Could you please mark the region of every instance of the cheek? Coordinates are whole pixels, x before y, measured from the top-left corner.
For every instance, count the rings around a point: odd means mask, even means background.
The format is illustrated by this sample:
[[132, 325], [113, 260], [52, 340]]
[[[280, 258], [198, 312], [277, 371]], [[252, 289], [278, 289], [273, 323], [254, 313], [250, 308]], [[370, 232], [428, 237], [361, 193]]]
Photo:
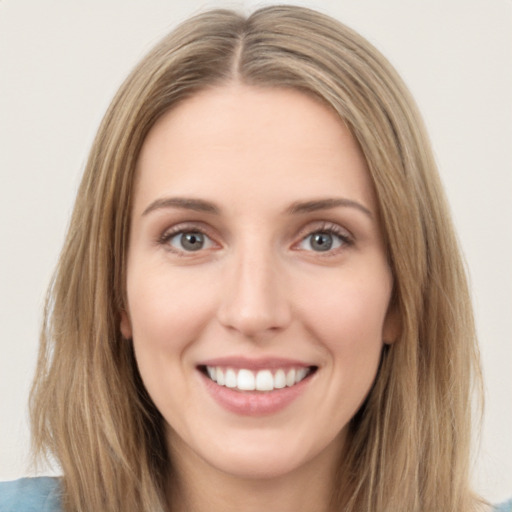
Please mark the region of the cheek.
[[323, 284], [325, 286], [308, 287], [309, 292], [301, 295], [305, 298], [302, 307], [304, 314], [308, 316], [311, 324], [324, 333], [328, 339], [337, 338], [359, 340], [366, 339], [370, 341], [376, 337], [381, 341], [383, 328], [390, 297], [390, 288], [387, 284], [385, 279], [381, 279], [378, 287], [368, 280], [357, 280], [343, 279], [337, 280], [333, 279]]
[[322, 404], [318, 404], [317, 415], [322, 418], [328, 418], [329, 429], [325, 433], [334, 436], [344, 428], [359, 410], [368, 395], [377, 374], [383, 347], [383, 328], [391, 290], [391, 279], [387, 273], [366, 275], [341, 274], [335, 278], [326, 279], [319, 287], [320, 279], [315, 287], [308, 283], [309, 294], [302, 293], [302, 298], [300, 315], [308, 332], [308, 338], [314, 341], [323, 353], [324, 373], [318, 375], [323, 375], [326, 383]]
[[130, 315], [134, 341], [140, 345], [145, 345], [164, 350], [173, 350], [193, 339], [194, 333], [201, 329], [201, 325], [205, 322], [211, 307], [210, 293], [195, 280], [187, 279], [186, 275], [156, 272], [133, 273], [128, 282], [128, 291]]
[[322, 285], [314, 288], [309, 286], [309, 294], [301, 294], [305, 299], [302, 305], [301, 315], [309, 331], [327, 352], [341, 378], [363, 383], [373, 379], [379, 363], [383, 342], [383, 331], [391, 290], [391, 278], [387, 272], [380, 273], [356, 278], [355, 274], [327, 280]]
[[183, 369], [187, 356], [187, 349], [201, 334], [202, 327], [208, 319], [211, 308], [211, 293], [206, 293], [197, 284], [177, 273], [170, 275], [155, 265], [156, 270], [150, 269], [133, 269], [128, 278], [127, 289], [129, 300], [129, 309], [134, 349], [138, 368], [146, 389], [157, 407], [161, 411], [173, 411], [187, 403], [189, 395], [188, 382], [183, 377]]

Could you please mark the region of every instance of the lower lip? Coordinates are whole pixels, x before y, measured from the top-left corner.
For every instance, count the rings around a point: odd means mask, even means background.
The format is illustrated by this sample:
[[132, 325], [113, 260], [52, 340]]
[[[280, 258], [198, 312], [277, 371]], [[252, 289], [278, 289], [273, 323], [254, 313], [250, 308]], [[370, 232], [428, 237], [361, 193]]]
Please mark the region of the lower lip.
[[289, 405], [303, 393], [311, 380], [308, 376], [296, 385], [267, 392], [243, 391], [237, 391], [231, 388], [219, 385], [201, 373], [201, 376], [209, 393], [219, 405], [231, 412], [241, 415], [250, 416], [258, 416], [274, 414], [284, 409]]

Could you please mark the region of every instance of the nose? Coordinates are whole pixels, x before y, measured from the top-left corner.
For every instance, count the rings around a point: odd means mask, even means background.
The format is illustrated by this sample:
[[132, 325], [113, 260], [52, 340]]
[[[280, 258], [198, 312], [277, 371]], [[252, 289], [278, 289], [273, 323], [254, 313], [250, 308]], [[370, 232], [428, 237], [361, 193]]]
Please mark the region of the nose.
[[248, 250], [234, 256], [223, 276], [225, 279], [218, 311], [219, 322], [225, 327], [235, 331], [247, 338], [264, 338], [270, 334], [286, 329], [291, 320], [291, 307], [288, 299], [289, 295], [284, 276], [280, 271], [275, 259], [268, 252]]

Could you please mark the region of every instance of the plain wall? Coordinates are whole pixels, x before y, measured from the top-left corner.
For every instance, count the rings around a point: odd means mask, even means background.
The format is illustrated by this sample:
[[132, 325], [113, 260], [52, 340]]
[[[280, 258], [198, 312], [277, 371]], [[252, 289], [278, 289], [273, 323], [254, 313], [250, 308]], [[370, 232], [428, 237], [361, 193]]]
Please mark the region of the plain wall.
[[[27, 474], [29, 436], [26, 411], [27, 397], [35, 363], [44, 294], [59, 254], [79, 180], [94, 133], [113, 94], [135, 62], [174, 25], [206, 7], [234, 7], [248, 12], [266, 2], [202, 2], [198, 0], [90, 0], [83, 2], [48, 0], [0, 0], [0, 467], [0, 479], [11, 479]], [[512, 6], [511, 0], [372, 0], [314, 1], [296, 3], [322, 10], [361, 32], [388, 57], [405, 79], [424, 114], [470, 272], [487, 392], [487, 406], [475, 476], [477, 489], [493, 502], [512, 495]]]

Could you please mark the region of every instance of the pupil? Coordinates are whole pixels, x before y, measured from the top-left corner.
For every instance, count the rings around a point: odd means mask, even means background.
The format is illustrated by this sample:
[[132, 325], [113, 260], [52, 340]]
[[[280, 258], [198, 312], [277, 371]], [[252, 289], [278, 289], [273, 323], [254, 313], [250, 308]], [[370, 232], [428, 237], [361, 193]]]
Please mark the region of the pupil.
[[332, 246], [333, 242], [331, 234], [325, 233], [318, 233], [313, 235], [311, 244], [314, 250], [319, 251], [328, 251]]
[[184, 233], [181, 238], [181, 243], [184, 249], [191, 251], [196, 251], [202, 248], [204, 244], [204, 236], [200, 233], [196, 233], [193, 232], [189, 233]]

